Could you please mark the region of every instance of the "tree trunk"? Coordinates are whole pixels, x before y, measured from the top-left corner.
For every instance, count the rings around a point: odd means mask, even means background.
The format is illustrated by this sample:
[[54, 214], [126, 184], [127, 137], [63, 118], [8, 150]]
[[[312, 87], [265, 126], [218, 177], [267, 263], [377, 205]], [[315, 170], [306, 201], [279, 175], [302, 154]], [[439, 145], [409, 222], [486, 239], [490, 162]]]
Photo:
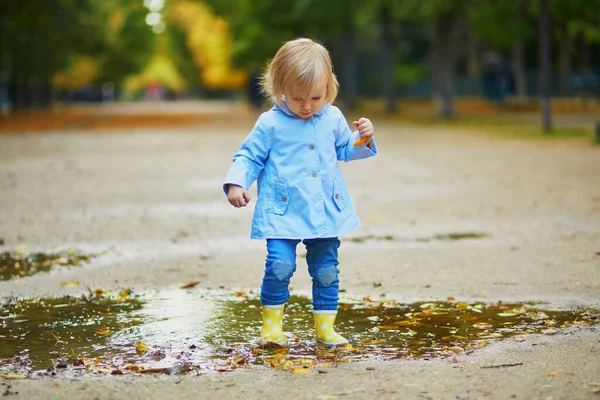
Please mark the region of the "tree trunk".
[[524, 47], [523, 42], [519, 41], [513, 44], [513, 69], [514, 75], [515, 93], [518, 98], [524, 98], [526, 95], [526, 70], [524, 60]]
[[357, 103], [357, 70], [356, 65], [357, 61], [354, 30], [355, 32], [354, 15], [354, 1], [349, 0], [345, 6], [347, 11], [345, 20], [348, 22], [344, 26], [344, 31], [342, 41], [343, 77], [343, 96], [345, 105], [348, 110], [355, 110]]
[[449, 119], [455, 117], [454, 98], [454, 89], [455, 73], [457, 57], [457, 44], [459, 32], [459, 27], [456, 19], [452, 16], [447, 16], [441, 18], [435, 25], [433, 31], [432, 67], [434, 84], [434, 100], [438, 117]]
[[467, 74], [469, 81], [469, 86], [471, 93], [479, 95], [481, 92], [481, 65], [479, 53], [478, 44], [473, 34], [469, 31], [469, 36], [467, 54]]
[[566, 34], [567, 33], [563, 33], [559, 42], [559, 82], [560, 94], [563, 96], [568, 96], [571, 90], [570, 79], [572, 71], [571, 66], [571, 62], [572, 46]]
[[551, 51], [550, 20], [548, 0], [540, 0], [540, 15], [538, 27], [539, 56], [540, 62], [539, 76], [540, 98], [540, 103], [542, 114], [542, 128], [546, 133], [550, 133], [552, 129], [552, 121], [550, 97], [550, 65]]
[[383, 6], [380, 11], [380, 45], [382, 68], [383, 88], [383, 93], [385, 104], [386, 112], [394, 112], [397, 110], [396, 99], [396, 88], [393, 67], [393, 61], [391, 56], [390, 45], [392, 40], [391, 35], [391, 13], [388, 6]]

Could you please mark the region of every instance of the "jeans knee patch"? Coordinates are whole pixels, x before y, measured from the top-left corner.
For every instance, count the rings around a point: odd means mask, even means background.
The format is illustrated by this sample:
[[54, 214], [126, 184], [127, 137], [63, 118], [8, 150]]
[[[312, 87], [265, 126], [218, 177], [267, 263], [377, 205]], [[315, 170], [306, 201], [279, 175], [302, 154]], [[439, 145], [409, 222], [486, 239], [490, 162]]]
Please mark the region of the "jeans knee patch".
[[326, 266], [318, 269], [316, 273], [316, 277], [318, 281], [324, 285], [330, 285], [335, 282], [339, 271], [336, 266]]
[[285, 279], [290, 277], [293, 273], [295, 269], [295, 266], [293, 262], [289, 260], [274, 260], [271, 266], [273, 273], [279, 281], [283, 281]]

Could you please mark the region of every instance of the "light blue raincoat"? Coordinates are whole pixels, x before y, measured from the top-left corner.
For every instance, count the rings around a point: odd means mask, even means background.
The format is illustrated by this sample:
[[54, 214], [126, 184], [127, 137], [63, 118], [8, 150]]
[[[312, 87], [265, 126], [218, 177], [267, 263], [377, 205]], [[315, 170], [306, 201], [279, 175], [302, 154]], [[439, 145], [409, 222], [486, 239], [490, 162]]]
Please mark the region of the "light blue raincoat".
[[340, 170], [338, 160], [347, 162], [377, 155], [375, 140], [371, 141], [372, 151], [364, 144], [354, 147], [353, 142], [359, 139], [359, 131], [351, 132], [343, 113], [336, 106], [326, 105], [307, 120], [292, 113], [284, 102], [280, 106], [276, 105], [259, 117], [253, 129], [242, 144], [240, 149], [233, 157], [233, 162], [226, 176], [224, 184], [235, 184], [248, 190], [254, 181], [258, 178], [258, 195], [252, 223], [251, 239], [305, 239], [325, 237], [336, 237], [359, 227], [360, 223]]

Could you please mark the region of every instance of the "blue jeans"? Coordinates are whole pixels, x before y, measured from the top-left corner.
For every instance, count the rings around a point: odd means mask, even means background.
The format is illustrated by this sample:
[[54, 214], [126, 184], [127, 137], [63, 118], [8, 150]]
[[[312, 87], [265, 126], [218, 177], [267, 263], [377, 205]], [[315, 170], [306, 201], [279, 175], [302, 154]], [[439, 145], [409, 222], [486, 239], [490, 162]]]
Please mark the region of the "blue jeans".
[[[309, 274], [312, 278], [313, 310], [337, 310], [339, 285], [338, 250], [340, 242], [336, 236], [331, 238], [306, 239], [302, 241], [307, 251], [307, 261]], [[267, 239], [267, 255], [265, 272], [261, 289], [261, 305], [279, 305], [286, 302], [290, 296], [289, 288], [290, 280], [296, 269], [296, 248], [300, 240], [294, 239]]]

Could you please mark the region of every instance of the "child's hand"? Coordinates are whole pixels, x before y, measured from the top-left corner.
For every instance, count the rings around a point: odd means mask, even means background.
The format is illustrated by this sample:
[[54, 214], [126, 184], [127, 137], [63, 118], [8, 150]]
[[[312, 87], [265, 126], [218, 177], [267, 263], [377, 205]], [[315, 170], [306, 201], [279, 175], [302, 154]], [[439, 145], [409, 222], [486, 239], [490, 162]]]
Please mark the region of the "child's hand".
[[353, 125], [357, 127], [361, 137], [359, 140], [361, 145], [363, 141], [367, 146], [369, 146], [372, 137], [374, 133], [374, 129], [373, 125], [369, 119], [363, 117], [357, 121], [353, 121]]
[[227, 197], [230, 204], [237, 208], [244, 207], [249, 204], [251, 198], [250, 194], [245, 191], [242, 187], [235, 185], [230, 184], [226, 187], [228, 188]]

